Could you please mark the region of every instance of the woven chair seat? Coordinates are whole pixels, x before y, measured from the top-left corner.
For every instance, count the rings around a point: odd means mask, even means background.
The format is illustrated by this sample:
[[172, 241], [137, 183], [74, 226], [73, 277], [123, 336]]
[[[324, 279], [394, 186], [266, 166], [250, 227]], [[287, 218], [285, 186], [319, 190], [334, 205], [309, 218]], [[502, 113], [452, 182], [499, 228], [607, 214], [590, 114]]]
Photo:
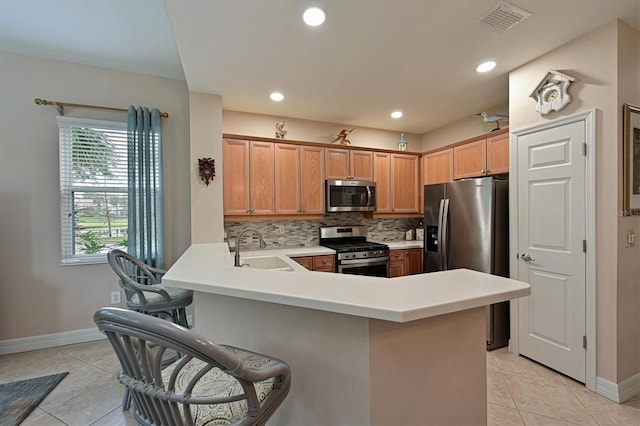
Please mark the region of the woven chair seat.
[[[247, 403], [245, 399], [228, 403], [201, 405], [191, 405], [190, 408], [193, 419], [195, 425], [228, 425], [238, 422], [247, 417], [248, 411]], [[242, 387], [236, 379], [217, 368], [213, 368], [200, 379], [192, 391], [190, 395], [204, 397], [214, 395], [227, 396], [243, 394]], [[193, 359], [179, 372], [175, 386], [176, 393], [183, 393], [191, 379], [207, 364], [197, 359]], [[235, 354], [251, 368], [260, 368], [270, 362], [271, 358], [236, 348], [222, 345], [226, 349]], [[274, 378], [254, 383], [259, 402], [263, 401], [274, 388]], [[178, 363], [178, 360], [164, 369], [162, 373], [163, 381], [167, 383], [171, 374]]]
[[[192, 290], [188, 290], [170, 287], [163, 287], [172, 300], [167, 302], [164, 297], [158, 293], [143, 291], [144, 296], [148, 304], [160, 304], [165, 303], [176, 304], [184, 306], [188, 305], [192, 302], [193, 294]], [[141, 305], [139, 294], [132, 294], [130, 304], [135, 305]]]

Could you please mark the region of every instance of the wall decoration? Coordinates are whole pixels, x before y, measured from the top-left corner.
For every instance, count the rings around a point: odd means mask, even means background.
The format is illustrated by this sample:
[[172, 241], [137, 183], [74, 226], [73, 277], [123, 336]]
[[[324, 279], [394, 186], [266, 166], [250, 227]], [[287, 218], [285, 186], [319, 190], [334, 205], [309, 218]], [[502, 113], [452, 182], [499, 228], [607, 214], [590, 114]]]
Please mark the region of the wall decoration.
[[339, 132], [337, 136], [332, 142], [332, 143], [339, 142], [340, 145], [347, 145], [351, 143], [349, 139], [348, 138], [351, 132], [357, 128], [358, 127], [355, 127], [350, 130], [344, 129]]
[[559, 111], [571, 102], [571, 97], [568, 93], [568, 88], [575, 78], [555, 70], [549, 70], [529, 96], [536, 100], [536, 111], [545, 116], [552, 111]]
[[624, 144], [623, 148], [624, 170], [624, 206], [624, 216], [636, 215], [640, 215], [640, 106], [624, 104]]
[[211, 158], [198, 158], [199, 170], [199, 175], [202, 181], [208, 186], [210, 181], [212, 181], [215, 176], [215, 160]]
[[284, 128], [285, 123], [284, 121], [280, 121], [276, 124], [276, 128], [275, 137], [279, 139], [284, 139], [285, 136], [287, 132]]

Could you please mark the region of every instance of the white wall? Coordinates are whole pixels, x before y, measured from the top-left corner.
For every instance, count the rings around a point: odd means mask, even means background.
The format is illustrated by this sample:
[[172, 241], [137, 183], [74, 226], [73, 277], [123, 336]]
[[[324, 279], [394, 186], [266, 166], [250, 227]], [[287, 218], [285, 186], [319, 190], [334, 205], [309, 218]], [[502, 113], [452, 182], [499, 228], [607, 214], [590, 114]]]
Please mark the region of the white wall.
[[[421, 136], [421, 151], [426, 151], [461, 141], [490, 132], [496, 127], [494, 122], [490, 123], [485, 123], [482, 117], [477, 115], [473, 115], [427, 132]], [[509, 115], [509, 103], [504, 103], [487, 109], [485, 112], [489, 115], [496, 114]], [[500, 121], [500, 128], [509, 127], [509, 120]]]
[[[223, 115], [223, 133], [272, 138], [275, 137], [276, 125], [280, 120], [285, 120], [286, 140], [291, 140], [324, 143], [331, 143], [342, 129], [351, 129], [355, 126], [347, 124], [320, 122], [316, 121], [224, 110]], [[356, 146], [394, 150], [398, 149], [401, 133], [371, 128], [358, 127], [348, 136], [352, 146]], [[407, 144], [407, 151], [420, 152], [421, 148], [420, 135], [404, 133]]]
[[[156, 107], [171, 114], [163, 123], [165, 198], [166, 259], [169, 266], [189, 246], [190, 236], [188, 90], [183, 81], [148, 76], [0, 52], [0, 340], [42, 335], [93, 327], [92, 315], [98, 307], [109, 305], [109, 292], [119, 289], [114, 275], [108, 265], [60, 266], [59, 184], [58, 163], [58, 133], [55, 108], [35, 105], [34, 98], [126, 108], [131, 104]], [[68, 108], [65, 115], [110, 120], [126, 120], [126, 113]]]
[[[222, 96], [190, 92], [190, 136], [191, 182], [191, 217], [192, 221], [191, 236], [193, 243], [205, 243], [222, 242], [224, 237], [223, 188], [223, 167], [222, 128]], [[214, 179], [207, 186], [199, 177], [198, 158], [214, 158], [216, 175]]]
[[[621, 150], [622, 102], [619, 98], [620, 85], [634, 85], [638, 103], [637, 70], [639, 32], [618, 21], [610, 23], [532, 61], [510, 73], [510, 130], [514, 131], [591, 109], [596, 108], [596, 243], [596, 335], [596, 376], [618, 383], [639, 371], [638, 350], [639, 342], [637, 313], [640, 308], [638, 294], [638, 252], [626, 249], [619, 230], [619, 226], [639, 226], [636, 219], [618, 218], [616, 212], [622, 211], [621, 188]], [[542, 116], [535, 111], [535, 102], [527, 96], [549, 69], [555, 69], [577, 78], [569, 89], [573, 101], [562, 110]], [[618, 67], [620, 55], [632, 57], [632, 66]], [[628, 324], [623, 318], [635, 320], [637, 324]], [[619, 32], [624, 33], [624, 42], [620, 44]], [[636, 254], [633, 261], [620, 261]], [[624, 52], [619, 52], [619, 46], [624, 46]], [[622, 335], [628, 340], [620, 341]]]

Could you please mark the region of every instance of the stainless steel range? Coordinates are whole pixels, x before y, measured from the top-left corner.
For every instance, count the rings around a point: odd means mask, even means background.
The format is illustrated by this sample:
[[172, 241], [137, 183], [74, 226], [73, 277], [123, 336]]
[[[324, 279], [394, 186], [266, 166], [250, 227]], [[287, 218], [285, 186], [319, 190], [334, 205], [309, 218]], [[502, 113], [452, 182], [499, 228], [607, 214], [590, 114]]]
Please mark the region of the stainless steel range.
[[384, 244], [367, 241], [367, 230], [366, 226], [344, 226], [340, 227], [320, 227], [320, 245], [330, 248], [336, 251], [336, 272], [340, 273], [384, 277], [389, 277], [389, 247]]

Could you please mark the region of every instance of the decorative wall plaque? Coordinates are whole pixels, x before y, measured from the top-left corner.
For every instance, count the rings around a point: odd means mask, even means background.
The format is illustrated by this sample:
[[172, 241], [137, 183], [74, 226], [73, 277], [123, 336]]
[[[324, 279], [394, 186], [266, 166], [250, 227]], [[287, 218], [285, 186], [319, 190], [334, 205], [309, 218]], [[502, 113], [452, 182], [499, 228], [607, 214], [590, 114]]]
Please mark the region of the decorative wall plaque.
[[199, 170], [199, 174], [202, 181], [208, 186], [210, 181], [215, 177], [215, 160], [211, 158], [198, 158]]
[[571, 101], [571, 97], [568, 93], [568, 86], [576, 79], [555, 70], [549, 70], [529, 96], [536, 100], [536, 111], [544, 115], [548, 114], [552, 111], [559, 111], [567, 105]]

